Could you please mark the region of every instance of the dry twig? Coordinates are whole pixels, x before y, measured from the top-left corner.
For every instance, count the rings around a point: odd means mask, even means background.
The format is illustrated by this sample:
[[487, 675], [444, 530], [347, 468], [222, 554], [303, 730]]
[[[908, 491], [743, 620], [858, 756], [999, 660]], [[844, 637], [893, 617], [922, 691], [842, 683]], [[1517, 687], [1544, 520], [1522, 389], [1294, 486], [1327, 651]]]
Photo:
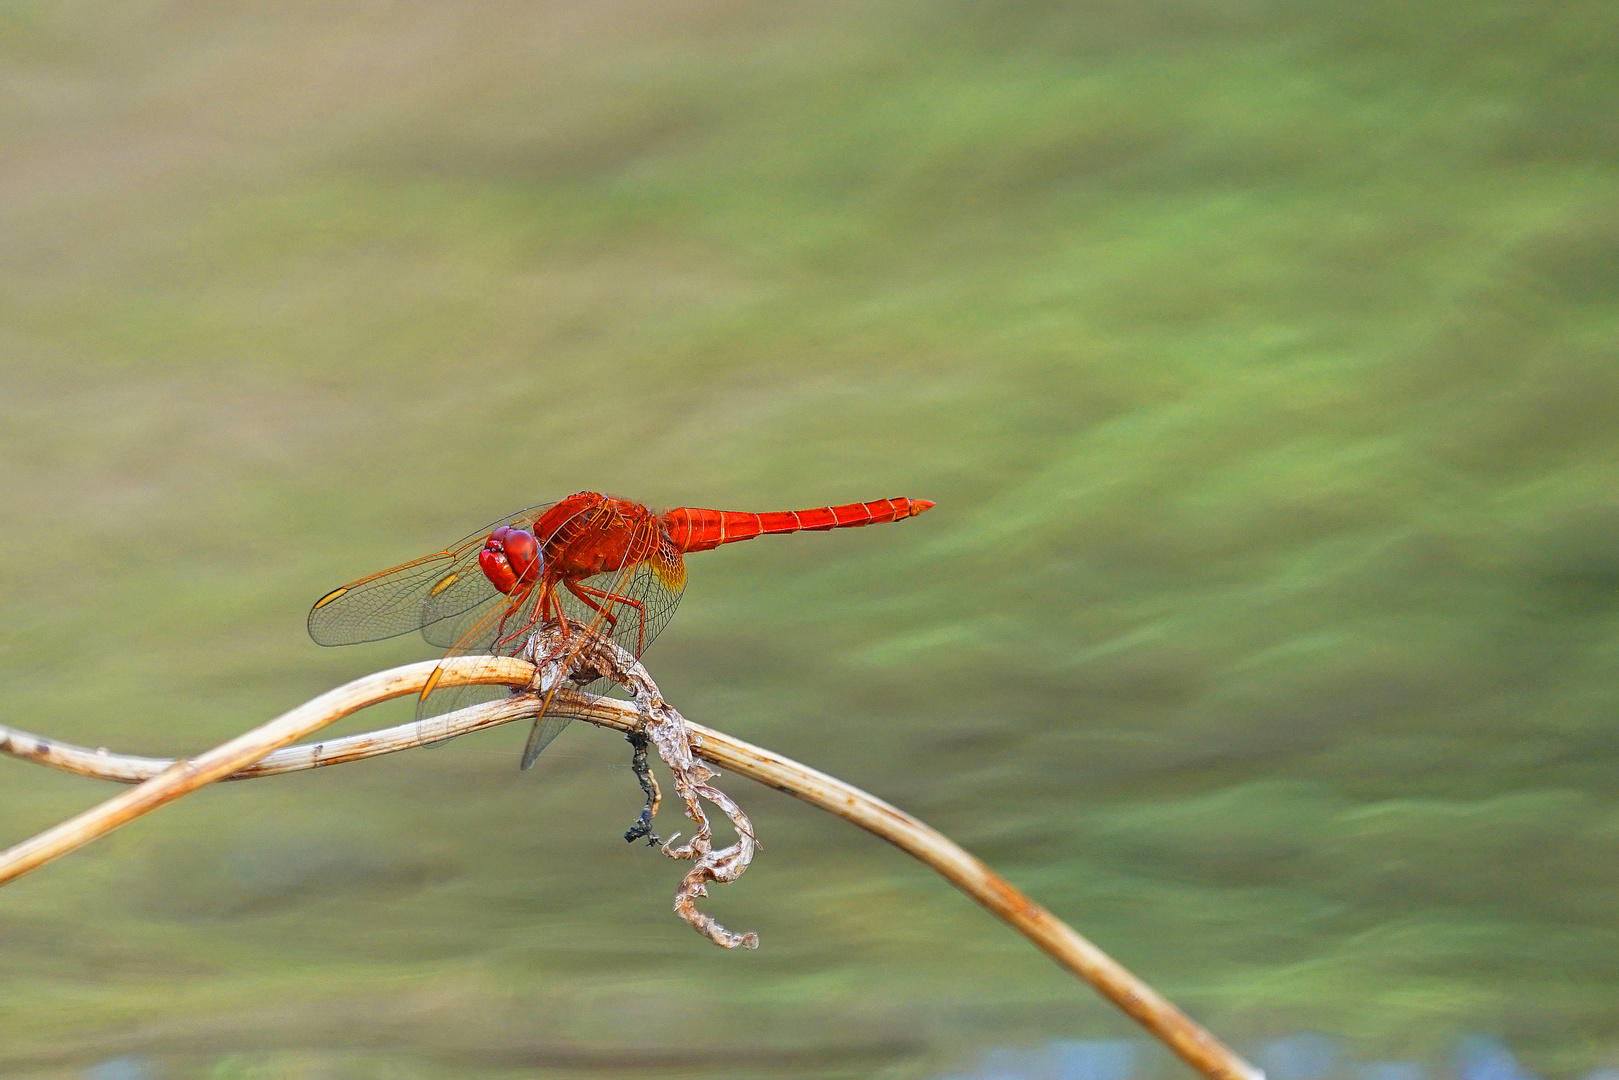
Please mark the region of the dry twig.
[[[192, 760], [180, 759], [132, 789], [0, 853], [0, 885], [73, 850], [170, 801], [249, 766], [266, 755], [371, 704], [419, 692], [439, 663], [426, 661], [361, 678], [322, 695], [289, 712]], [[476, 683], [526, 687], [536, 674], [532, 664], [511, 658], [473, 657], [447, 668], [442, 683], [448, 686]]]
[[[695, 861], [676, 893], [675, 912], [717, 945], [728, 948], [758, 948], [756, 933], [734, 934], [696, 908], [696, 899], [707, 895], [708, 882], [733, 883], [749, 866], [758, 844], [750, 821], [735, 801], [710, 783], [715, 774], [695, 758], [691, 734], [685, 718], [663, 700], [654, 682], [635, 657], [601, 635], [578, 633], [571, 647], [560, 641], [554, 630], [534, 634], [525, 651], [542, 668], [541, 681], [568, 679], [581, 685], [605, 677], [631, 693], [642, 723], [634, 735], [650, 741], [671, 772], [687, 816], [697, 824], [697, 832], [686, 844], [674, 845], [675, 835], [660, 848], [667, 857]], [[738, 838], [735, 844], [717, 851], [712, 848], [712, 827], [700, 804], [705, 800], [720, 808], [729, 818]], [[648, 792], [648, 810], [656, 813], [656, 788]], [[568, 670], [562, 671], [558, 661], [547, 658], [565, 656]], [[651, 812], [641, 818], [650, 829]]]
[[[84, 775], [140, 784], [135, 788], [0, 854], [1, 884], [191, 790], [218, 779], [249, 779], [375, 757], [506, 722], [536, 717], [543, 709], [539, 696], [523, 694], [438, 718], [430, 735], [414, 723], [314, 745], [292, 747], [290, 743], [369, 704], [419, 691], [436, 664], [432, 660], [356, 680], [190, 762], [128, 757], [64, 744], [0, 725], [0, 752]], [[692, 756], [777, 789], [826, 810], [890, 842], [935, 870], [1143, 1025], [1195, 1069], [1212, 1080], [1263, 1080], [1263, 1075], [1106, 954], [943, 835], [900, 810], [844, 782], [723, 733], [681, 720]], [[643, 705], [556, 689], [545, 715], [579, 719], [631, 735], [646, 729]], [[534, 667], [523, 660], [473, 657], [446, 661], [446, 679], [530, 688], [545, 684]], [[688, 905], [704, 893], [700, 870], [711, 880], [732, 881], [756, 846], [750, 828], [733, 847], [714, 853], [705, 871], [701, 858], [680, 889]], [[691, 792], [739, 815], [732, 801], [706, 783], [711, 775], [693, 783]]]

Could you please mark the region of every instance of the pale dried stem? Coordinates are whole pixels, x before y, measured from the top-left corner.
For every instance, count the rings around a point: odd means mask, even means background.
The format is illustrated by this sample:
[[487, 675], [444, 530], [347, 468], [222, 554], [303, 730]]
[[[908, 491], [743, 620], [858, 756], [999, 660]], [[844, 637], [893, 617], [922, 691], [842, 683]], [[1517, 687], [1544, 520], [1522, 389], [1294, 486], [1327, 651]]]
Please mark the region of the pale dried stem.
[[[676, 847], [674, 835], [660, 849], [670, 858], [696, 861], [677, 891], [673, 910], [696, 930], [721, 947], [756, 949], [759, 941], [756, 933], [735, 934], [695, 907], [697, 898], [706, 896], [708, 882], [735, 882], [750, 864], [758, 844], [750, 821], [735, 801], [708, 782], [717, 776], [694, 757], [691, 733], [684, 717], [664, 701], [654, 681], [635, 657], [601, 635], [580, 634], [567, 646], [555, 631], [541, 631], [530, 640], [526, 650], [536, 661], [551, 656], [566, 655], [568, 672], [556, 671], [580, 683], [597, 676], [609, 679], [629, 691], [642, 718], [640, 733], [651, 742], [670, 771], [688, 817], [698, 826], [690, 841]], [[712, 850], [712, 828], [700, 800], [715, 804], [728, 816], [737, 834], [737, 843], [717, 851]]]
[[[439, 662], [426, 661], [361, 678], [329, 692], [192, 760], [180, 759], [140, 785], [0, 853], [0, 885], [73, 850], [170, 801], [249, 766], [266, 755], [371, 704], [419, 692]], [[457, 663], [443, 676], [443, 686], [473, 683], [526, 686], [536, 673], [532, 665], [512, 658], [476, 657]]]
[[[887, 803], [837, 779], [713, 729], [687, 721], [695, 756], [822, 808], [886, 840], [935, 870], [1143, 1025], [1196, 1070], [1212, 1080], [1263, 1080], [1263, 1075], [1105, 953], [943, 835]], [[88, 776], [143, 784], [124, 795], [139, 797], [148, 785], [182, 769], [188, 785], [157, 797], [148, 795], [114, 813], [102, 813], [123, 795], [0, 854], [0, 884], [204, 783], [195, 771], [205, 759], [221, 754], [208, 779], [248, 779], [374, 757], [459, 734], [538, 715], [542, 703], [529, 695], [461, 710], [427, 735], [415, 723], [308, 747], [287, 747], [259, 760], [259, 746], [280, 747], [363, 706], [419, 690], [435, 663], [428, 662], [374, 675], [331, 692], [192, 763], [129, 757], [67, 745], [0, 726], [0, 751]], [[644, 719], [636, 704], [561, 690], [555, 692], [546, 715], [566, 716], [625, 733], [638, 731]], [[455, 679], [528, 687], [536, 677], [534, 667], [515, 659], [502, 677], [486, 658], [464, 658], [447, 663]], [[298, 733], [255, 742], [251, 757], [232, 768], [220, 768], [223, 750], [285, 722]], [[70, 842], [51, 838], [69, 829]]]

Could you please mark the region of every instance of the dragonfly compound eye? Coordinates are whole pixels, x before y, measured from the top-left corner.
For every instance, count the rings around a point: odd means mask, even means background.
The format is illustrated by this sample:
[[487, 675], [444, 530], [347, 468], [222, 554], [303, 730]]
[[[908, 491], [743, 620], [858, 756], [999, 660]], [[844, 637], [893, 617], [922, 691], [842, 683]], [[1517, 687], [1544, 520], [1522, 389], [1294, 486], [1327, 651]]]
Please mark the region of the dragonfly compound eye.
[[507, 527], [501, 542], [508, 564], [519, 582], [528, 583], [536, 580], [543, 568], [543, 562], [536, 537], [530, 531]]

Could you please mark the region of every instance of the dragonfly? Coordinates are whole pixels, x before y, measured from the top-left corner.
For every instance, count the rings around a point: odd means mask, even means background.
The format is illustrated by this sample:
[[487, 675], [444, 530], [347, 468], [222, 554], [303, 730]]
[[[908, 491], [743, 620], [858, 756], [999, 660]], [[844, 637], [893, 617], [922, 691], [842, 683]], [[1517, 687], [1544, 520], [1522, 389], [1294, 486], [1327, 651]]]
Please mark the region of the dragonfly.
[[[932, 508], [932, 501], [901, 497], [801, 510], [757, 513], [681, 507], [659, 513], [631, 501], [585, 490], [555, 502], [526, 508], [484, 527], [442, 550], [333, 589], [315, 602], [308, 616], [309, 635], [322, 646], [358, 644], [421, 631], [428, 643], [447, 650], [444, 660], [466, 655], [517, 656], [541, 637], [552, 644], [541, 655], [524, 654], [539, 666], [556, 660], [560, 671], [570, 671], [569, 655], [593, 637], [604, 637], [638, 659], [667, 624], [685, 588], [684, 555], [768, 535], [857, 527], [904, 520]], [[508, 691], [498, 686], [440, 686], [443, 660], [417, 698], [417, 720], [423, 724]], [[532, 728], [519, 766], [526, 771], [569, 721], [542, 713]]]

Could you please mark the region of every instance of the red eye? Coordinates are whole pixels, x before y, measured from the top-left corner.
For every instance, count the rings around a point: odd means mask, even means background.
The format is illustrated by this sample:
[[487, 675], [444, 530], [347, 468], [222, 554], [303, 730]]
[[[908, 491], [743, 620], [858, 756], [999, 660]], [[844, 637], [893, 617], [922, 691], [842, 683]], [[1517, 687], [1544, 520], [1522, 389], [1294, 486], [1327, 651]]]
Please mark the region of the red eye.
[[503, 527], [504, 535], [500, 541], [508, 562], [518, 581], [525, 583], [533, 582], [544, 568], [536, 537], [526, 530]]
[[533, 583], [543, 570], [543, 562], [535, 536], [529, 531], [501, 525], [491, 532], [478, 559], [480, 567], [487, 578], [502, 593], [511, 594], [521, 586]]

